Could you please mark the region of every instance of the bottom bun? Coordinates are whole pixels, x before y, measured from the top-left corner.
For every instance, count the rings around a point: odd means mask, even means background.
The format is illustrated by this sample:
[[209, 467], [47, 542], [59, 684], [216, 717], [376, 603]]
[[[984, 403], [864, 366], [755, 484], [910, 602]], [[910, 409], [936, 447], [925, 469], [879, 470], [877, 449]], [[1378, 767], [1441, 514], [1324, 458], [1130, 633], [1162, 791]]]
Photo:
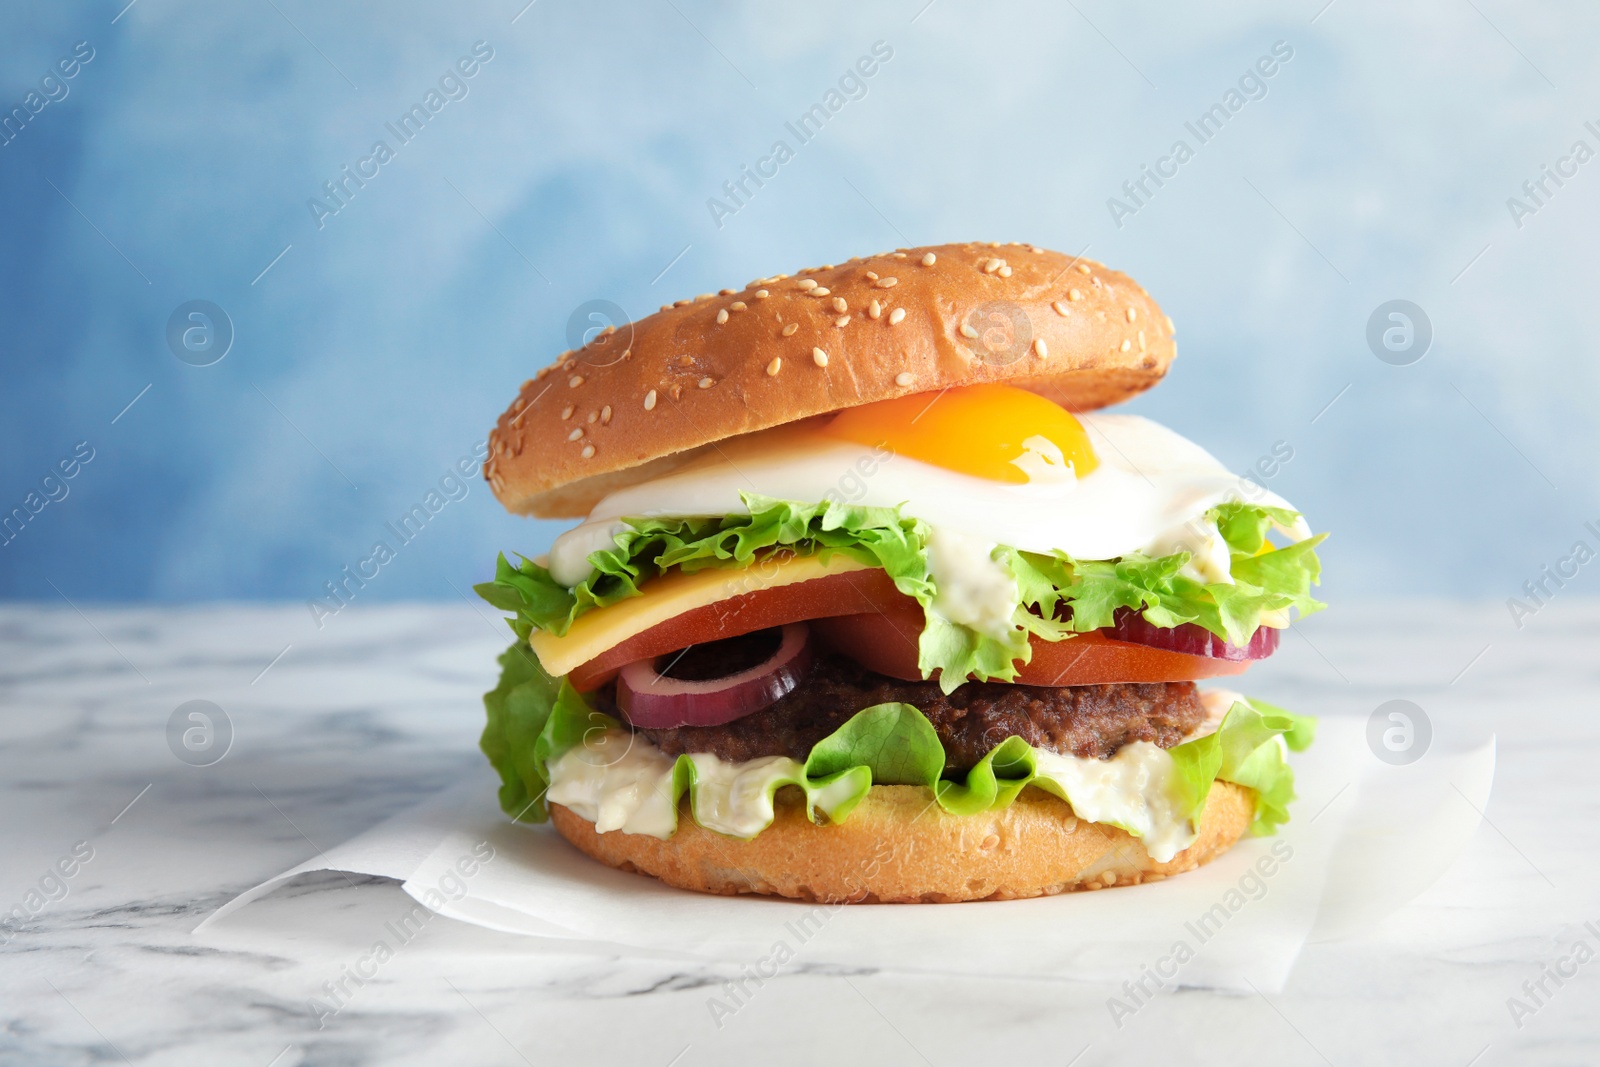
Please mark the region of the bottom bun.
[[651, 875], [674, 887], [716, 894], [766, 894], [824, 903], [941, 903], [1024, 898], [1153, 881], [1196, 868], [1231, 848], [1253, 820], [1254, 791], [1219, 779], [1210, 790], [1195, 843], [1163, 864], [1153, 860], [1138, 839], [1112, 826], [1080, 821], [1066, 802], [1037, 789], [1027, 788], [1006, 808], [970, 816], [953, 816], [934, 804], [927, 788], [916, 786], [874, 786], [843, 823], [810, 823], [797, 789], [780, 790], [775, 821], [752, 840], [737, 840], [702, 828], [685, 814], [671, 839], [595, 829], [593, 824], [560, 804], [550, 805], [556, 830], [584, 853], [615, 868]]

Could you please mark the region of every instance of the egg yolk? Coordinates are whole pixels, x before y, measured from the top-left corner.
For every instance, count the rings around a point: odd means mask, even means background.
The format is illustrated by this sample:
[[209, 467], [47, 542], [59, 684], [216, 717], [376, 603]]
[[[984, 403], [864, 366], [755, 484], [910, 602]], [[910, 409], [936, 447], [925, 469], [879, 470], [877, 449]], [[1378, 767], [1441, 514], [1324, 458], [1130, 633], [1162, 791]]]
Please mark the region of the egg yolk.
[[1088, 436], [1081, 423], [1062, 407], [1032, 392], [1004, 384], [983, 384], [899, 397], [846, 409], [820, 430], [826, 435], [870, 446], [884, 445], [895, 453], [949, 470], [1000, 482], [1021, 483], [1085, 476], [1099, 465]]

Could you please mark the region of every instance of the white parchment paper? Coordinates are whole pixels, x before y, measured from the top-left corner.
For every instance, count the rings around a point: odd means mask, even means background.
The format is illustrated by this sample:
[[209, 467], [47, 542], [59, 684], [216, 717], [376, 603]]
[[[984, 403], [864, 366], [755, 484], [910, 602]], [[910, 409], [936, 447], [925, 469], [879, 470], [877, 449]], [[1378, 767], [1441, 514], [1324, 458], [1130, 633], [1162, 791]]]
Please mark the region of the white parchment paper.
[[1454, 753], [1435, 751], [1404, 767], [1387, 766], [1368, 750], [1362, 721], [1325, 717], [1311, 750], [1293, 756], [1299, 798], [1292, 822], [1272, 838], [1247, 838], [1208, 867], [1154, 884], [1030, 900], [952, 905], [819, 905], [757, 897], [715, 897], [673, 890], [652, 879], [613, 870], [582, 856], [549, 828], [513, 824], [498, 810], [492, 776], [468, 781], [238, 896], [202, 923], [196, 934], [298, 874], [329, 869], [392, 877], [417, 901], [447, 917], [509, 933], [558, 940], [576, 951], [633, 952], [745, 964], [758, 974], [793, 959], [850, 967], [995, 976], [1135, 981], [1149, 968], [1163, 983], [1247, 992], [1280, 990], [1307, 938], [1325, 939], [1363, 928], [1422, 892], [1451, 865], [1477, 827], [1493, 781], [1494, 740]]

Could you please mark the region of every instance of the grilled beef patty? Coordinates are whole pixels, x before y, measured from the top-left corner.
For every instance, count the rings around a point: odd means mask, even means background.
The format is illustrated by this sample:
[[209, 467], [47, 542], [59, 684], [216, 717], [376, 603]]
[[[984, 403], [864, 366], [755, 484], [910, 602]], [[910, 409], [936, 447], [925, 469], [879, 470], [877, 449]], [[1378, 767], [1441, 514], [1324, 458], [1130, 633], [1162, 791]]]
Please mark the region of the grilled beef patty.
[[[1206, 717], [1193, 682], [1133, 683], [1063, 687], [1045, 687], [992, 682], [968, 682], [946, 696], [935, 681], [908, 682], [875, 673], [843, 656], [819, 651], [809, 673], [793, 691], [768, 707], [722, 726], [636, 729], [667, 755], [705, 751], [731, 763], [780, 754], [804, 761], [812, 747], [861, 709], [884, 702], [906, 702], [919, 708], [934, 726], [947, 755], [946, 773], [964, 772], [1007, 737], [1017, 735], [1034, 747], [1082, 758], [1108, 758], [1127, 742], [1150, 741], [1165, 749], [1177, 744]], [[609, 684], [593, 696], [599, 709], [626, 721], [615, 705], [615, 687]]]

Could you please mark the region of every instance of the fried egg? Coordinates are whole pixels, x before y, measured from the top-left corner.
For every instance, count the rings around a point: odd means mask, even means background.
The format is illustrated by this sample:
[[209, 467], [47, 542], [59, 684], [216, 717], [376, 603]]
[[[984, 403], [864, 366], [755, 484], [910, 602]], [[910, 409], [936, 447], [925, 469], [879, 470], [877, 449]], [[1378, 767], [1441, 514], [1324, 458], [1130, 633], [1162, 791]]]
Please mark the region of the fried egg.
[[[626, 518], [744, 514], [741, 492], [808, 503], [822, 501], [899, 508], [933, 527], [930, 562], [951, 618], [988, 631], [1009, 613], [1010, 594], [998, 587], [990, 554], [996, 545], [1098, 561], [1140, 552], [1156, 555], [1190, 551], [1189, 573], [1203, 581], [1228, 581], [1229, 552], [1205, 512], [1234, 498], [1294, 510], [1283, 498], [1232, 473], [1205, 449], [1149, 419], [1126, 414], [1073, 414], [1043, 397], [1006, 385], [980, 385], [896, 398], [845, 410], [830, 421], [797, 424], [723, 440], [677, 471], [618, 490], [600, 501], [583, 524], [558, 537], [548, 557], [551, 574], [563, 584], [575, 585], [589, 575], [588, 554], [605, 547]], [[1297, 540], [1310, 532], [1300, 523], [1284, 533]]]

